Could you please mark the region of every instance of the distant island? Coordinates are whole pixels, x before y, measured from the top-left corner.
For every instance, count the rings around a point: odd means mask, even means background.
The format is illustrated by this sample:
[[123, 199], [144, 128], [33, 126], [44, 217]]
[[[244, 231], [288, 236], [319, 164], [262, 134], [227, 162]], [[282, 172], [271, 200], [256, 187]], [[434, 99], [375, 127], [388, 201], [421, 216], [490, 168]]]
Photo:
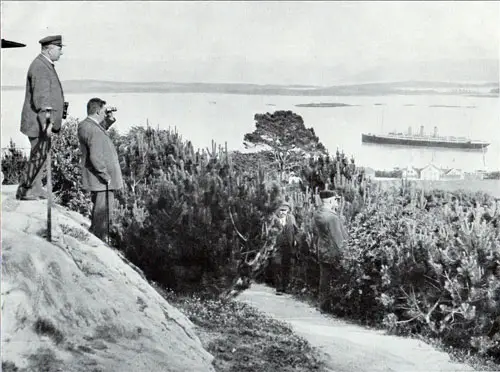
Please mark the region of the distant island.
[[[62, 82], [65, 92], [70, 93], [200, 93], [223, 94], [299, 96], [374, 96], [397, 95], [454, 95], [488, 97], [498, 97], [498, 88], [499, 82], [481, 83], [461, 83], [422, 81], [412, 81], [390, 82], [370, 83], [343, 85], [321, 86], [232, 83], [204, 83], [196, 82], [188, 83], [166, 82], [126, 82], [91, 80], [67, 80]], [[3, 85], [1, 91], [24, 90], [25, 86], [9, 86]]]
[[305, 104], [297, 104], [294, 106], [299, 107], [312, 107], [323, 108], [336, 107], [340, 107], [359, 106], [357, 105], [353, 105], [342, 103], [309, 103]]
[[450, 105], [431, 105], [428, 107], [432, 107], [447, 108], [476, 108], [476, 106], [466, 106]]

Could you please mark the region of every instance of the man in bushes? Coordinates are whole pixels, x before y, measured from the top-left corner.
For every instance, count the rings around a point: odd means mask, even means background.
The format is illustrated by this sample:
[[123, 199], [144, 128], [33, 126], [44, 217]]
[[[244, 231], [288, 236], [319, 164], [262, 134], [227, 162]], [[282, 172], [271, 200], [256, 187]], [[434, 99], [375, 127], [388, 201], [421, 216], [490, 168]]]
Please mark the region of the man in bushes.
[[336, 192], [328, 190], [324, 190], [320, 192], [320, 197], [322, 204], [314, 215], [314, 231], [318, 253], [318, 257], [320, 269], [319, 292], [319, 301], [320, 309], [326, 311], [329, 307], [329, 302], [328, 300], [331, 281], [337, 277], [340, 271], [340, 259], [343, 252], [344, 244], [348, 236], [342, 219], [338, 212], [341, 198]]
[[109, 224], [111, 211], [110, 207], [114, 202], [114, 191], [122, 188], [123, 184], [122, 175], [117, 153], [113, 143], [107, 131], [116, 120], [113, 115], [114, 109], [106, 107], [106, 102], [98, 98], [92, 98], [87, 105], [87, 118], [78, 124], [78, 137], [80, 142], [83, 188], [91, 192], [93, 205], [90, 231], [105, 242], [108, 238]]
[[276, 294], [280, 295], [286, 292], [290, 283], [292, 260], [295, 254], [295, 237], [298, 229], [296, 223], [295, 218], [291, 212], [290, 204], [285, 202], [281, 204], [276, 213], [276, 224], [278, 225], [278, 229], [280, 230], [276, 239], [276, 254], [274, 258], [274, 262], [275, 264], [273, 269], [274, 275], [274, 283], [276, 287]]

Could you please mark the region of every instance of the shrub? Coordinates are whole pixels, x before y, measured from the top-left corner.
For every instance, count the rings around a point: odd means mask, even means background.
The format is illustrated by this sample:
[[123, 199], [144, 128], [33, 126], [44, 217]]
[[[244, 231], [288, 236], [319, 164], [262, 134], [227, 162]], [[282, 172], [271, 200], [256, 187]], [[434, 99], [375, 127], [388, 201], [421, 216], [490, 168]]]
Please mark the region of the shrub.
[[139, 128], [135, 128], [126, 135], [116, 140], [127, 189], [120, 196], [121, 207], [117, 217], [118, 226], [115, 236], [118, 245], [135, 264], [142, 268], [149, 277], [170, 288], [187, 290], [204, 286], [218, 293], [226, 289], [237, 273], [237, 260], [242, 247], [231, 221], [230, 210], [237, 228], [254, 243], [259, 240], [261, 222], [277, 205], [279, 191], [276, 185], [266, 184], [263, 173], [254, 181], [245, 183], [233, 169], [227, 153], [213, 143], [211, 151], [194, 152], [190, 142], [184, 142], [176, 132]]
[[[232, 158], [226, 150], [212, 142], [212, 149], [196, 150], [174, 130], [156, 130], [149, 128], [134, 128], [123, 136], [111, 130], [110, 135], [117, 147], [126, 187], [117, 195], [118, 209], [112, 238], [119, 249], [150, 278], [171, 289], [219, 294], [232, 287], [238, 277], [256, 275], [263, 280], [279, 229], [270, 224], [274, 210], [283, 199], [290, 203], [298, 225], [293, 281], [295, 287], [315, 294], [319, 273], [314, 244], [312, 219], [318, 198], [315, 191], [329, 186], [343, 193], [345, 201], [342, 212], [348, 223], [350, 236], [341, 265], [341, 274], [331, 283], [332, 312], [400, 332], [425, 334], [436, 337], [450, 345], [474, 349], [482, 354], [500, 355], [500, 207], [490, 196], [481, 193], [426, 191], [417, 190], [414, 184], [402, 181], [401, 186], [384, 189], [369, 182], [343, 154], [307, 160], [299, 171], [306, 183], [306, 191], [284, 185], [273, 177], [272, 163], [265, 163], [266, 155], [244, 156], [236, 153]], [[54, 190], [60, 203], [88, 216], [90, 208], [90, 198], [81, 188], [76, 120], [70, 120], [54, 138], [53, 153], [53, 174]], [[8, 160], [5, 166], [15, 174], [17, 161]], [[262, 160], [263, 164], [251, 167], [253, 159]]]
[[26, 167], [28, 160], [27, 156], [20, 149], [16, 147], [15, 143], [11, 139], [9, 144], [9, 148], [5, 149], [7, 151], [2, 151], [2, 167], [3, 179], [2, 184], [11, 185], [20, 183]]
[[78, 127], [78, 123], [77, 119], [71, 118], [63, 124], [60, 133], [52, 135], [52, 186], [56, 202], [86, 216], [90, 216], [91, 206], [90, 195], [82, 188], [80, 160], [81, 155], [77, 133]]
[[[361, 210], [354, 216], [349, 226], [350, 237], [341, 263], [342, 273], [332, 281], [331, 293], [332, 311], [337, 314], [360, 320], [371, 325], [383, 325], [394, 331], [406, 333], [417, 333], [439, 338], [448, 345], [465, 348], [473, 348], [484, 354], [499, 355], [500, 277], [500, 211], [489, 196], [483, 194], [447, 193], [440, 191], [420, 191], [412, 187], [371, 190]], [[296, 273], [304, 275], [304, 267], [309, 269], [308, 281], [296, 280], [302, 286], [306, 283], [309, 287], [316, 285], [317, 273], [312, 264], [312, 276], [310, 258], [306, 255], [298, 260]], [[304, 234], [311, 234], [309, 224], [302, 227]]]

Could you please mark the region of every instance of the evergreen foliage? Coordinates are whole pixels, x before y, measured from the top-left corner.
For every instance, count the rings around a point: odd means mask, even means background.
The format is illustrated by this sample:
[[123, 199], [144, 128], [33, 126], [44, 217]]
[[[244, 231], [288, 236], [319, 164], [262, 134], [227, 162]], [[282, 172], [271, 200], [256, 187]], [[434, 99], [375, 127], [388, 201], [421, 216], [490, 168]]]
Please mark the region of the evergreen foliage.
[[[274, 243], [281, 230], [272, 223], [274, 210], [285, 200], [289, 203], [298, 226], [293, 263], [293, 287], [314, 296], [318, 285], [319, 269], [312, 234], [312, 217], [318, 201], [317, 191], [326, 188], [337, 189], [344, 197], [341, 214], [345, 217], [350, 236], [342, 261], [341, 275], [331, 281], [331, 312], [400, 332], [432, 335], [450, 345], [473, 349], [481, 353], [498, 357], [500, 351], [500, 205], [487, 195], [462, 192], [420, 191], [411, 183], [402, 180], [401, 186], [384, 190], [358, 170], [353, 159], [338, 151], [334, 156], [312, 154], [297, 161], [293, 168], [303, 180], [302, 187], [287, 184], [283, 163], [272, 151], [249, 154], [229, 153], [226, 148], [213, 142], [210, 148], [197, 150], [174, 129], [162, 130], [149, 127], [137, 127], [122, 135], [112, 130], [110, 134], [118, 150], [125, 186], [117, 196], [113, 235], [114, 244], [151, 279], [167, 288], [216, 295], [225, 294], [238, 283], [243, 289], [251, 276], [266, 280], [269, 260], [275, 255]], [[81, 188], [76, 120], [69, 120], [59, 136], [54, 136], [53, 163], [54, 190], [60, 203], [87, 215], [90, 210], [90, 198]], [[1, 164], [5, 174], [17, 174], [23, 156], [12, 155]]]
[[19, 149], [16, 146], [12, 139], [10, 139], [9, 146], [5, 151], [2, 151], [2, 184], [8, 185], [17, 184], [21, 182], [24, 170], [28, 161], [27, 155]]

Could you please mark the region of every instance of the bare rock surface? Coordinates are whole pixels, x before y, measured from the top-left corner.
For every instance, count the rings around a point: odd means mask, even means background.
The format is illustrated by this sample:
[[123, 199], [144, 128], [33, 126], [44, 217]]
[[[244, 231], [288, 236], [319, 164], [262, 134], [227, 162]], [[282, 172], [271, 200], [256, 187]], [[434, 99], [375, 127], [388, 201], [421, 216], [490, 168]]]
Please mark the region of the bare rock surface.
[[104, 372], [108, 371], [135, 372], [143, 371], [147, 372], [214, 371], [212, 366], [213, 356], [206, 351], [194, 331], [194, 326], [182, 313], [172, 306], [151, 287], [138, 270], [126, 262], [120, 253], [106, 245], [87, 231], [89, 221], [80, 215], [56, 205], [53, 210], [53, 242], [49, 243], [44, 237], [46, 233], [46, 201], [19, 201], [15, 199], [15, 186], [2, 187], [2, 317], [1, 321], [2, 363], [5, 369], [24, 371]]
[[236, 298], [240, 301], [246, 303], [275, 318], [289, 323], [296, 334], [305, 338], [324, 355], [328, 368], [336, 372], [444, 372], [475, 371], [472, 367], [462, 364], [452, 362], [447, 354], [437, 350], [420, 340], [406, 338], [389, 335], [382, 331], [369, 329], [329, 316], [325, 315], [308, 305], [295, 299], [291, 295], [276, 296], [272, 288], [259, 284], [254, 284]]

